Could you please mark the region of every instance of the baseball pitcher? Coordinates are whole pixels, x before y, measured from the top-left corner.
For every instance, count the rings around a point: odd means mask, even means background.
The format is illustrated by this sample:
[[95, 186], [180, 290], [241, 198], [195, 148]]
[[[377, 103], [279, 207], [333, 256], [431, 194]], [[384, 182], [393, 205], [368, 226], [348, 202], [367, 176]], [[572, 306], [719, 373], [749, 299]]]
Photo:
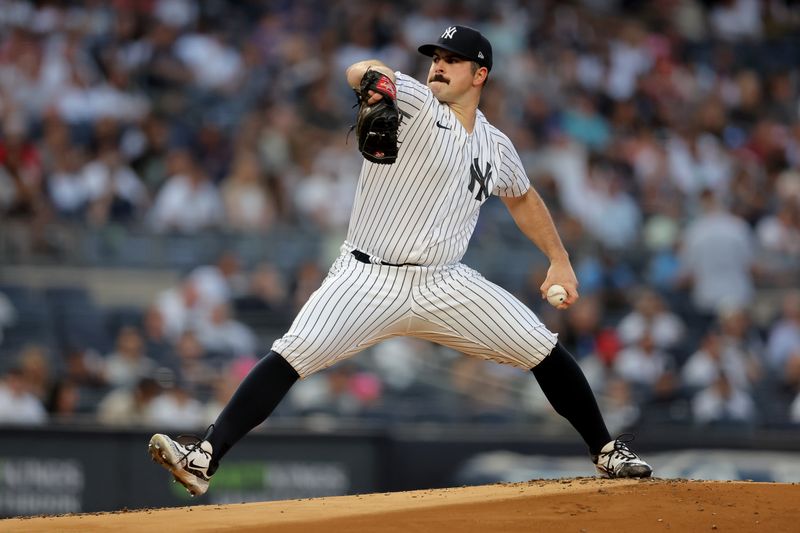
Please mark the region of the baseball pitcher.
[[567, 253], [543, 201], [530, 184], [516, 150], [508, 137], [490, 124], [477, 106], [492, 66], [492, 46], [478, 30], [455, 24], [444, 29], [436, 42], [419, 46], [419, 52], [432, 58], [425, 84], [372, 59], [349, 66], [345, 77], [359, 98], [356, 135], [364, 159], [347, 237], [325, 280], [300, 311], [287, 333], [273, 344], [271, 351], [253, 368], [204, 437], [180, 441], [158, 433], [149, 442], [150, 454], [194, 495], [205, 493], [221, 459], [239, 439], [266, 419], [295, 382], [388, 338], [404, 335], [430, 340], [472, 356], [531, 371], [556, 411], [566, 418], [583, 438], [599, 473], [608, 477], [650, 477], [652, 468], [629, 449], [624, 440], [610, 438], [592, 391], [577, 363], [533, 312], [505, 290], [460, 262], [476, 225], [481, 205], [493, 194], [500, 197], [522, 232], [549, 258], [550, 265], [541, 287], [543, 297], [552, 285], [561, 285], [567, 293], [559, 308], [565, 309], [578, 299], [577, 281]]

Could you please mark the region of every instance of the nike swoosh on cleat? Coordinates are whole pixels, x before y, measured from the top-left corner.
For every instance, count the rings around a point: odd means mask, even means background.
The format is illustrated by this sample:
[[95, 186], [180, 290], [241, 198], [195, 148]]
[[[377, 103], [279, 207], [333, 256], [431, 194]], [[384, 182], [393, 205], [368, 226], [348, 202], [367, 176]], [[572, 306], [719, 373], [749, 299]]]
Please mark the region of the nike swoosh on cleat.
[[190, 472], [196, 475], [205, 479], [207, 478], [204, 471], [207, 466], [195, 463], [194, 458], [188, 462], [185, 469]]
[[436, 126], [442, 129], [449, 130], [453, 129], [452, 128], [441, 124], [439, 120], [436, 121]]

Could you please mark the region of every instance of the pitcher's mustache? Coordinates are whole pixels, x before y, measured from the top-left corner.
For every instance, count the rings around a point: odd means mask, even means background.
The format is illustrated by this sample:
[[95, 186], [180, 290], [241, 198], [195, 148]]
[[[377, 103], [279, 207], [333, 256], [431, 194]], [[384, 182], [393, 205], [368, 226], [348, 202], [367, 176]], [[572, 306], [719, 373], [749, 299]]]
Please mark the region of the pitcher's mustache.
[[429, 82], [433, 82], [435, 81], [444, 83], [449, 84], [449, 80], [448, 80], [441, 75], [439, 74], [435, 74], [434, 76], [430, 78]]

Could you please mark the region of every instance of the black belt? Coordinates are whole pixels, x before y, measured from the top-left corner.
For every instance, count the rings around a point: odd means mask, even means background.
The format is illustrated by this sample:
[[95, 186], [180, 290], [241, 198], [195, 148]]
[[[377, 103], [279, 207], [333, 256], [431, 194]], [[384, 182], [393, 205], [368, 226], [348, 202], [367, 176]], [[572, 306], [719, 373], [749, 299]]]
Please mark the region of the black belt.
[[379, 264], [381, 265], [398, 267], [405, 266], [420, 266], [416, 264], [408, 263], [396, 264], [381, 260], [379, 263], [372, 261], [372, 257], [368, 254], [354, 248], [351, 253], [357, 261], [367, 264]]

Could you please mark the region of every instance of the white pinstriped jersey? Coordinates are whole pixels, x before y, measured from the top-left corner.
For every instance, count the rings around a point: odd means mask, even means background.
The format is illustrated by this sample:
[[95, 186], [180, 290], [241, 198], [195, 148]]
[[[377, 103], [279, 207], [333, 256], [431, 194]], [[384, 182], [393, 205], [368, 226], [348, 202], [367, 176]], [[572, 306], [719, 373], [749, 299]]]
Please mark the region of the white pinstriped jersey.
[[348, 231], [346, 245], [388, 262], [397, 264], [408, 263], [429, 266], [451, 264], [459, 261], [463, 256], [478, 219], [479, 210], [490, 194], [502, 196], [520, 196], [528, 190], [529, 183], [518, 154], [506, 135], [490, 124], [479, 110], [473, 132], [468, 134], [448, 105], [439, 102], [427, 86], [408, 76], [397, 72], [397, 100], [403, 119], [399, 132], [400, 149], [397, 161], [392, 166], [364, 162]]
[[[507, 137], [491, 126], [479, 110], [472, 135], [467, 133], [447, 105], [440, 104], [425, 85], [397, 72], [398, 103], [405, 119], [399, 133], [401, 144], [398, 159], [392, 166], [364, 162], [347, 239], [325, 280], [300, 311], [286, 334], [272, 345], [272, 349], [283, 356], [303, 379], [383, 340], [396, 336], [412, 336], [445, 345], [468, 355], [526, 369], [532, 368], [551, 352], [557, 336], [545, 327], [534, 313], [511, 294], [460, 262], [477, 222], [479, 209], [490, 194], [516, 196], [524, 194], [530, 186], [517, 153]], [[350, 254], [355, 248], [371, 256], [371, 261]]]

